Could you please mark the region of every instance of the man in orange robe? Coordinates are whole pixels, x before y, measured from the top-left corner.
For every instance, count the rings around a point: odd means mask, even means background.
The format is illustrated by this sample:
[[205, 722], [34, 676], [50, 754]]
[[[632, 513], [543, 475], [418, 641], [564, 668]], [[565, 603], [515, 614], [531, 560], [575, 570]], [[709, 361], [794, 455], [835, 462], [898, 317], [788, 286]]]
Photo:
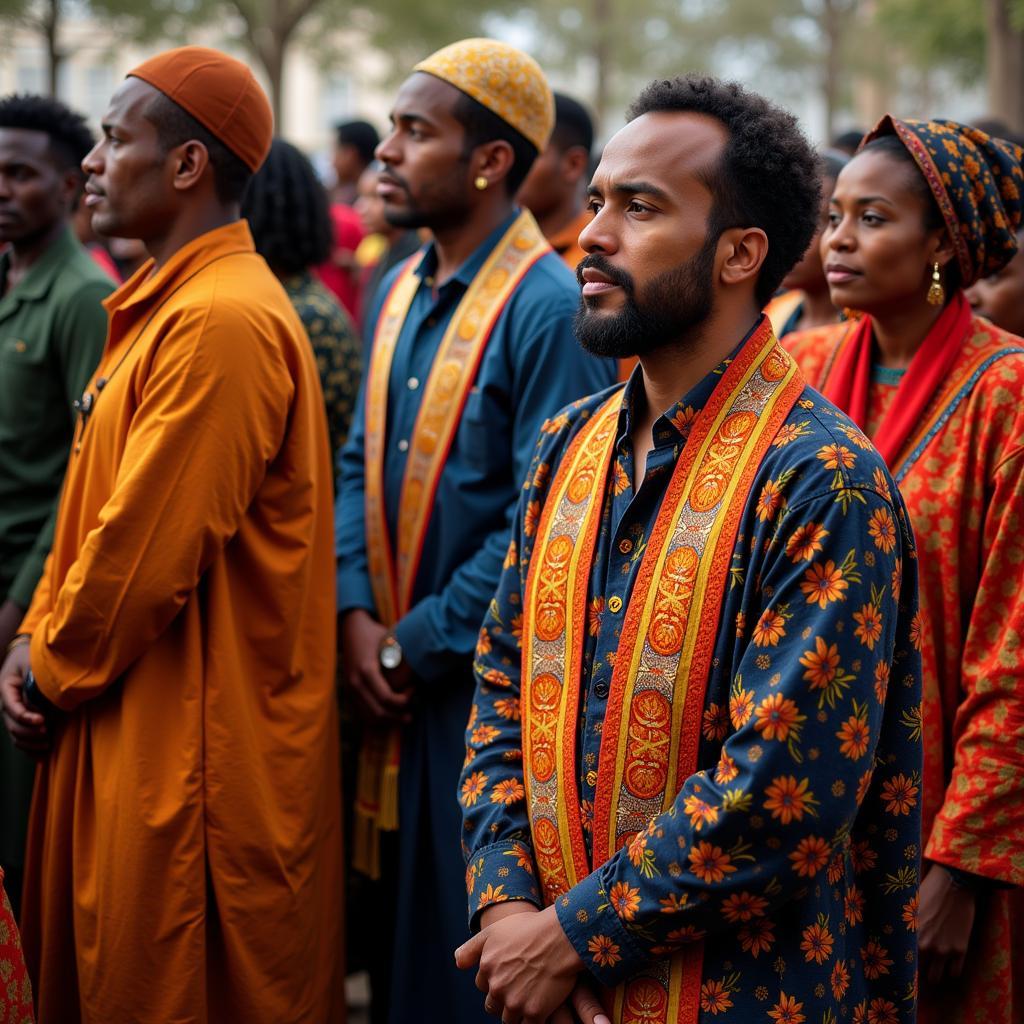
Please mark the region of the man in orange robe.
[[103, 121], [104, 138], [83, 163], [94, 224], [103, 234], [141, 238], [153, 259], [106, 302], [111, 322], [105, 354], [83, 397], [50, 559], [16, 644], [0, 672], [5, 722], [17, 744], [41, 755], [30, 827], [22, 935], [41, 1024], [229, 1024], [323, 1024], [344, 1019], [340, 957], [341, 847], [334, 670], [331, 464], [323, 405], [313, 356], [293, 308], [238, 218], [240, 194], [270, 148], [273, 115], [249, 69], [216, 51], [190, 47], [159, 55], [134, 70], [114, 95]]

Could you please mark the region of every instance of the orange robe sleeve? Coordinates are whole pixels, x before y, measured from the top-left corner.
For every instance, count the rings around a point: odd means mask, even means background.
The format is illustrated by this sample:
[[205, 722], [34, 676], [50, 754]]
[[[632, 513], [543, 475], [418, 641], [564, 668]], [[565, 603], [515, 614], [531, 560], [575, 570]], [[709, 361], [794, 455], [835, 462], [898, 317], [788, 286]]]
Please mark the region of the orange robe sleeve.
[[1020, 585], [1024, 559], [1024, 451], [1018, 446], [997, 465], [983, 528], [980, 584], [971, 610], [962, 660], [962, 698], [952, 727], [955, 746], [951, 779], [924, 855], [931, 860], [1013, 885], [1024, 885], [1024, 697], [1024, 588]]
[[197, 585], [205, 569], [235, 533], [284, 437], [294, 386], [282, 356], [269, 337], [260, 336], [243, 310], [222, 301], [214, 305], [199, 304], [170, 322], [155, 354], [129, 425], [114, 489], [102, 508], [97, 527], [88, 534], [56, 595], [39, 590], [24, 621], [32, 636], [30, 661], [42, 692], [65, 711], [99, 695], [125, 671], [167, 627]]

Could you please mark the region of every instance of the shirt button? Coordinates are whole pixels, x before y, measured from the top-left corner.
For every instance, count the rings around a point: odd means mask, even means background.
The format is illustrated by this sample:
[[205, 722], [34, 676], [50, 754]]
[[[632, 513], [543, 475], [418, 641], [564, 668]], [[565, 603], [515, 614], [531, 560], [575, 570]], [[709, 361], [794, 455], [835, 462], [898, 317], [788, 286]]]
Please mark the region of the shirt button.
[[622, 608], [622, 599], [616, 595], [610, 598], [608, 602], [608, 608], [613, 614], [617, 614]]
[[431, 328], [437, 325], [437, 318], [432, 316], [426, 319], [426, 325]]
[[622, 539], [617, 547], [622, 554], [629, 554], [634, 546], [629, 539]]
[[591, 770], [587, 772], [586, 779], [588, 786], [592, 787], [596, 786], [598, 780], [598, 776], [596, 770]]
[[409, 449], [409, 440], [403, 439], [398, 442], [397, 446], [400, 451], [405, 452]]
[[410, 391], [414, 391], [418, 388], [420, 383], [417, 377], [414, 376], [409, 378], [407, 382], [407, 386]]
[[608, 695], [609, 691], [609, 685], [603, 680], [596, 682], [594, 688], [594, 692], [597, 697], [604, 700]]
[[424, 282], [427, 286], [431, 288], [434, 286], [435, 280], [433, 276], [428, 276], [424, 278]]

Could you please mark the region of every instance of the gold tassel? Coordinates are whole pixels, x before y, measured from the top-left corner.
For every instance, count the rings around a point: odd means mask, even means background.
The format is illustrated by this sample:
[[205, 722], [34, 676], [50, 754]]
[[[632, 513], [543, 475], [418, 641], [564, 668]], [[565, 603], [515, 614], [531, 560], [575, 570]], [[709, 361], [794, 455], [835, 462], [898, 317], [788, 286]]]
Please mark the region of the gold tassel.
[[369, 730], [364, 734], [358, 758], [356, 796], [352, 842], [352, 863], [356, 870], [374, 880], [380, 879], [380, 832], [397, 830], [399, 818], [398, 795], [398, 781], [400, 758], [400, 732], [396, 728], [386, 732], [379, 730]]
[[941, 280], [939, 263], [937, 261], [933, 263], [932, 278], [927, 295], [927, 301], [930, 305], [937, 306], [943, 305], [945, 301], [945, 290]]

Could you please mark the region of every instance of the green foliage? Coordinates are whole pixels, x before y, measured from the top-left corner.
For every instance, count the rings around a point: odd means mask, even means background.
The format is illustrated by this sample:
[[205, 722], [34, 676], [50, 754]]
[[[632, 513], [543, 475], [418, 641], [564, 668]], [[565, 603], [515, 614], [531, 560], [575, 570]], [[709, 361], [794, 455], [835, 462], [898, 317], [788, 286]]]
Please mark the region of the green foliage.
[[[940, 66], [950, 70], [965, 83], [974, 82], [984, 71], [986, 34], [985, 5], [981, 0], [878, 0], [877, 22], [891, 45], [900, 48], [915, 63], [924, 68]], [[1015, 10], [1024, 19], [1024, 0], [1011, 0]]]

